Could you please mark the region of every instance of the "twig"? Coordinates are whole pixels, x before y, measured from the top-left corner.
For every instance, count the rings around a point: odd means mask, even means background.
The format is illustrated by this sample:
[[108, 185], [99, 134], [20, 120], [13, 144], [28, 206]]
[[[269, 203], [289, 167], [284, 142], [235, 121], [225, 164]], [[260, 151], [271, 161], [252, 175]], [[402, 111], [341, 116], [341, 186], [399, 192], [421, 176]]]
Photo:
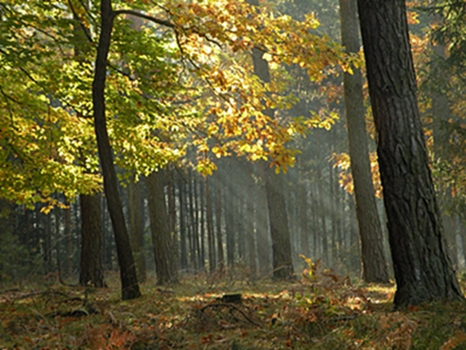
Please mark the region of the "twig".
[[261, 327], [261, 325], [254, 321], [248, 316], [242, 310], [236, 306], [232, 304], [226, 303], [213, 303], [215, 304], [210, 304], [205, 306], [200, 309], [201, 312], [203, 312], [209, 308], [219, 308], [223, 307], [228, 308], [230, 309], [230, 313], [234, 310], [239, 312], [244, 318], [252, 324], [258, 327]]

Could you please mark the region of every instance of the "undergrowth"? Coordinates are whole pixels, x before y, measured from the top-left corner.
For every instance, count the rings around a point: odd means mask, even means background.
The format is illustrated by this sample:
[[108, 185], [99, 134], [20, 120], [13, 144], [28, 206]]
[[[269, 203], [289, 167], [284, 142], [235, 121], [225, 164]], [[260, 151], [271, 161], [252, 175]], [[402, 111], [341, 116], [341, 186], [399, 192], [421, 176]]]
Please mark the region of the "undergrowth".
[[392, 302], [394, 291], [394, 285], [366, 285], [352, 281], [347, 277], [338, 275], [305, 258], [308, 267], [295, 282], [282, 282], [245, 278], [237, 270], [212, 276], [184, 276], [182, 283], [166, 288], [156, 287], [153, 279], [142, 286], [143, 297], [129, 301], [120, 301], [117, 278], [109, 278], [107, 289], [74, 288], [54, 285], [44, 290], [4, 290], [0, 295], [0, 349], [233, 349], [333, 349], [466, 349], [466, 303], [436, 304], [394, 312]]

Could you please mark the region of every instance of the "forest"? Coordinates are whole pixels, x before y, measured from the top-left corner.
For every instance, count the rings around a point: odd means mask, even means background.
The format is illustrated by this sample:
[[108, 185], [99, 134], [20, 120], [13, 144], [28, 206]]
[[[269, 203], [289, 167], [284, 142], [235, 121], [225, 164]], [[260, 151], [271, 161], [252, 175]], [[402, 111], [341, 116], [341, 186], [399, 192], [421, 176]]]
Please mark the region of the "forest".
[[403, 1], [399, 0], [99, 0], [0, 0], [0, 349], [457, 349], [466, 348], [466, 199], [463, 195], [466, 137], [466, 4], [460, 0]]

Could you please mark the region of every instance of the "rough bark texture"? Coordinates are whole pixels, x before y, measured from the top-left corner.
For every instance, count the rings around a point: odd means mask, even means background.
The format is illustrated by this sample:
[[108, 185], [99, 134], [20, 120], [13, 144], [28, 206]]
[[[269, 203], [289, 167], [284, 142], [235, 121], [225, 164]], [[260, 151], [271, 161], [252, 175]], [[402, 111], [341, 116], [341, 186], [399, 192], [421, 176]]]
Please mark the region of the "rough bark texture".
[[121, 202], [118, 191], [116, 171], [114, 167], [113, 156], [109, 140], [106, 124], [105, 99], [105, 89], [107, 69], [107, 60], [110, 44], [114, 15], [110, 0], [101, 0], [101, 28], [97, 51], [97, 56], [95, 64], [95, 74], [92, 89], [92, 93], [95, 129], [97, 138], [98, 150], [101, 165], [104, 179], [104, 190], [112, 223], [115, 240], [120, 271], [120, 275], [122, 286], [122, 300], [133, 299], [139, 297], [140, 293], [135, 266]]
[[81, 221], [81, 257], [80, 266], [79, 285], [84, 286], [92, 286], [97, 288], [101, 288], [105, 287], [102, 259], [102, 232], [100, 222], [100, 217], [101, 213], [100, 206], [100, 197], [97, 195], [80, 195]]
[[164, 172], [160, 170], [149, 175], [146, 182], [148, 193], [148, 197], [149, 213], [154, 252], [155, 264], [157, 276], [157, 284], [161, 285], [169, 283], [176, 283], [178, 280], [178, 270], [174, 245], [171, 236], [169, 225], [169, 218], [165, 199], [164, 182]]
[[[383, 250], [383, 234], [380, 220], [377, 210], [371, 174], [365, 118], [362, 89], [363, 81], [360, 69], [355, 69], [353, 74], [344, 73], [344, 90], [345, 112], [347, 124], [349, 148], [350, 162], [354, 186], [356, 213], [358, 222], [361, 251], [362, 277], [365, 282], [389, 283], [388, 267]], [[358, 53], [360, 45], [357, 14], [357, 0], [340, 0], [341, 34], [342, 42], [348, 53]]]
[[436, 300], [459, 300], [463, 297], [447, 252], [430, 170], [428, 164], [428, 157], [422, 127], [419, 116], [416, 93], [416, 82], [409, 42], [406, 14], [405, 2], [401, 0], [357, 0], [366, 61], [369, 89], [378, 138], [378, 154], [388, 226], [390, 244], [397, 286], [394, 303], [396, 308], [419, 304]]

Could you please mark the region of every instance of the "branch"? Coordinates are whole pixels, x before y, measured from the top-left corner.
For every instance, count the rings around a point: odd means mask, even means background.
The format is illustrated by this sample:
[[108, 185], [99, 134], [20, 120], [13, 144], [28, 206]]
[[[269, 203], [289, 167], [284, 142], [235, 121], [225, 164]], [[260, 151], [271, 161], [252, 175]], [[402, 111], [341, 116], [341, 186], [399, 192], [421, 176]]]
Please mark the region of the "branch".
[[92, 37], [91, 36], [88, 30], [85, 26], [81, 19], [77, 13], [71, 1], [72, 0], [68, 0], [69, 5], [71, 10], [73, 14], [73, 19], [78, 22], [80, 26], [82, 31], [86, 37], [89, 43], [93, 43]]
[[114, 16], [116, 16], [124, 14], [130, 15], [148, 20], [157, 24], [171, 28], [176, 28], [175, 24], [169, 21], [161, 19], [148, 15], [132, 10], [116, 10], [118, 11], [114, 11]]

